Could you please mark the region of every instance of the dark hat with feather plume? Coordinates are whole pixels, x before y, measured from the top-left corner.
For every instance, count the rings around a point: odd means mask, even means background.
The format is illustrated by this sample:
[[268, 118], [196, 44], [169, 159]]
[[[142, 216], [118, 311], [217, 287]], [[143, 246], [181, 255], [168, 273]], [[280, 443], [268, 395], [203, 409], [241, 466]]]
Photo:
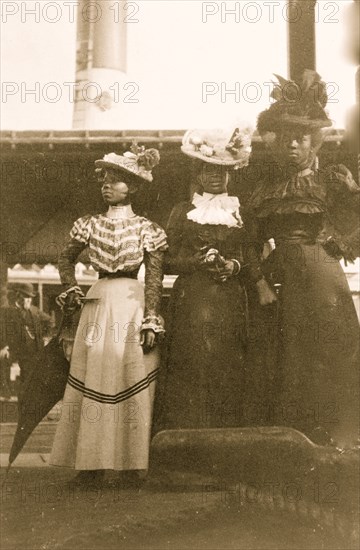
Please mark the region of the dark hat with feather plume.
[[306, 69], [303, 74], [301, 81], [296, 82], [291, 80], [287, 80], [278, 75], [275, 75], [279, 82], [275, 83], [275, 87], [271, 95], [275, 102], [266, 110], [261, 113], [258, 118], [257, 127], [258, 131], [262, 135], [268, 132], [277, 132], [285, 126], [298, 126], [312, 130], [328, 127], [333, 125], [325, 110], [328, 98], [326, 90], [326, 83], [322, 81], [320, 75], [315, 71]]

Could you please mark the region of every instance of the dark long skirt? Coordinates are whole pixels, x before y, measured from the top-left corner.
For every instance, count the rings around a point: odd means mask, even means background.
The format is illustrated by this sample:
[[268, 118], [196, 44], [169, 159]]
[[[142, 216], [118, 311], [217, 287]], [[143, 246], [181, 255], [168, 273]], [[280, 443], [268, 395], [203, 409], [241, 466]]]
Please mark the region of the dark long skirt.
[[319, 244], [310, 245], [288, 241], [278, 245], [266, 261], [265, 270], [272, 281], [280, 283], [279, 300], [275, 306], [255, 306], [252, 311], [249, 350], [247, 365], [247, 395], [246, 418], [249, 424], [273, 424], [291, 426], [311, 436], [318, 429], [325, 431], [340, 445], [350, 445], [358, 438], [359, 418], [359, 324], [346, 277], [338, 261], [328, 255]]
[[246, 334], [246, 296], [238, 280], [231, 279], [224, 283], [218, 283], [202, 272], [186, 276], [180, 276], [175, 283], [169, 307], [167, 326], [167, 343], [165, 363], [160, 376], [156, 404], [156, 422], [155, 431], [161, 429], [226, 427], [241, 425], [241, 415]]

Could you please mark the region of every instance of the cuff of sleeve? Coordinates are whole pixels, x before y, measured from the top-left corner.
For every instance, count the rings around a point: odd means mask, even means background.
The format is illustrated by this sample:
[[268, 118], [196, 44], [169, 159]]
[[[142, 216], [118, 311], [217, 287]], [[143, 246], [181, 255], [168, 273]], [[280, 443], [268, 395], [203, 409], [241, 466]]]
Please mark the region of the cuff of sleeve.
[[141, 327], [141, 331], [149, 329], [153, 330], [156, 333], [164, 333], [165, 331], [163, 324], [163, 321], [161, 317], [153, 315], [149, 316], [148, 316], [143, 319]]
[[239, 261], [234, 258], [231, 259], [231, 260], [234, 264], [234, 269], [232, 275], [233, 276], [235, 276], [239, 274], [241, 269], [241, 265]]
[[68, 296], [72, 293], [79, 295], [81, 297], [85, 296], [84, 295], [81, 289], [78, 285], [76, 285], [69, 288], [62, 293], [60, 295], [56, 297], [55, 301], [58, 306], [63, 307], [64, 307], [65, 304]]

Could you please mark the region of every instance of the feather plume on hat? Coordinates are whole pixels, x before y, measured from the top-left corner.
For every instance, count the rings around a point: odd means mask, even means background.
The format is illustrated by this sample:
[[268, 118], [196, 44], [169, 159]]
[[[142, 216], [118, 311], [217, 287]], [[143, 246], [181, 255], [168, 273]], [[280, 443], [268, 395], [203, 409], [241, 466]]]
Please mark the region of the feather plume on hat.
[[326, 83], [322, 81], [320, 75], [315, 71], [307, 69], [303, 73], [301, 81], [297, 82], [292, 80], [287, 80], [279, 75], [274, 74], [279, 82], [274, 82], [274, 89], [270, 95], [276, 101], [269, 108], [261, 113], [258, 118], [257, 129], [261, 135], [271, 132], [276, 132], [285, 126], [300, 126], [312, 129], [317, 129], [330, 127], [332, 123], [325, 110], [328, 98], [326, 90]]

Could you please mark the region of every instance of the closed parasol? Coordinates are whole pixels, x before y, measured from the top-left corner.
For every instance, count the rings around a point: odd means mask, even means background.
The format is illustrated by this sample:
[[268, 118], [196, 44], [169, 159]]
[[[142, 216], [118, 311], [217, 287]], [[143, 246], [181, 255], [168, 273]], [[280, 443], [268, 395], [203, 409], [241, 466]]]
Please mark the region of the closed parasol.
[[65, 354], [63, 340], [61, 334], [67, 319], [63, 316], [58, 332], [49, 342], [39, 354], [37, 362], [37, 367], [32, 370], [32, 373], [19, 397], [18, 418], [18, 424], [9, 456], [9, 468], [20, 452], [31, 434], [36, 427], [47, 414], [56, 404], [63, 397], [69, 372], [70, 364]]

